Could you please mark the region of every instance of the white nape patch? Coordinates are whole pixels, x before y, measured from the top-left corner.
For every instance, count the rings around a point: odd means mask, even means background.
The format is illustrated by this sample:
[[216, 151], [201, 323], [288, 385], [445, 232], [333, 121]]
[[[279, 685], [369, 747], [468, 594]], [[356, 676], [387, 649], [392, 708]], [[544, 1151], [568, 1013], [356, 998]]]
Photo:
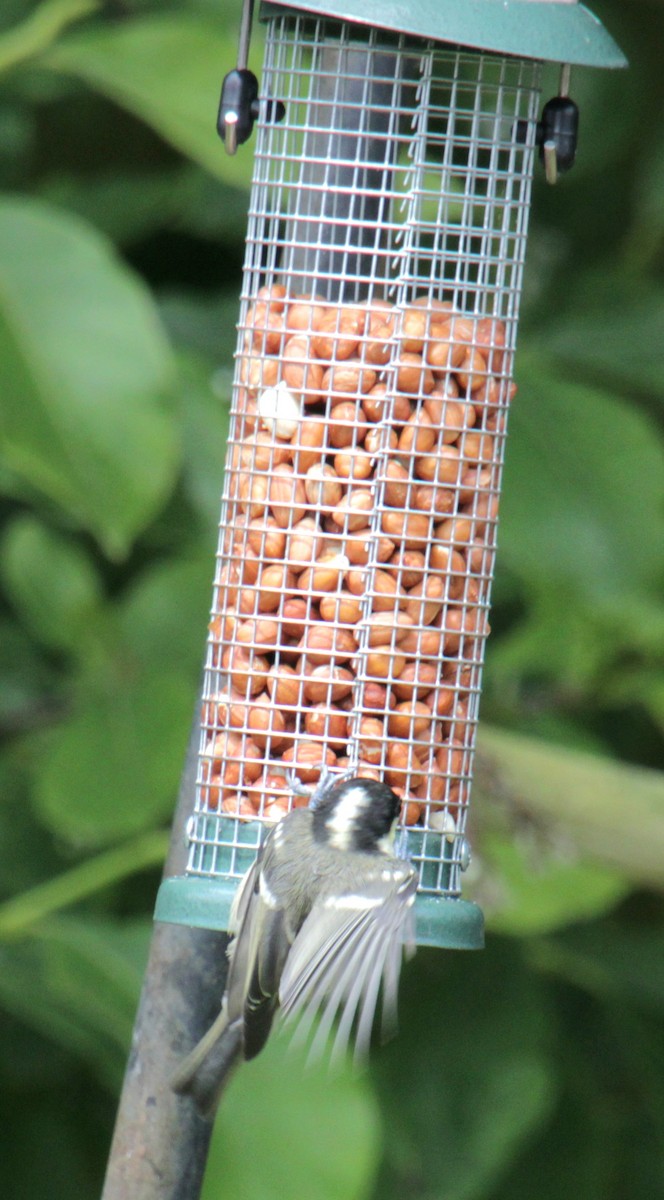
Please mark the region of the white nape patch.
[[333, 896], [327, 898], [324, 903], [324, 907], [328, 909], [343, 910], [367, 910], [379, 907], [383, 904], [383, 897], [367, 897], [362, 895], [350, 894], [349, 895]]
[[397, 821], [395, 819], [388, 833], [378, 841], [377, 846], [380, 852], [388, 856], [393, 857], [397, 825]]
[[265, 878], [265, 876], [262, 872], [259, 877], [259, 893], [260, 897], [266, 906], [272, 909], [278, 908], [278, 901], [274, 894], [270, 891]]
[[353, 842], [351, 832], [355, 825], [360, 814], [372, 803], [371, 796], [363, 786], [359, 785], [350, 789], [334, 809], [330, 817], [326, 822], [330, 843], [336, 848], [342, 850], [351, 849]]

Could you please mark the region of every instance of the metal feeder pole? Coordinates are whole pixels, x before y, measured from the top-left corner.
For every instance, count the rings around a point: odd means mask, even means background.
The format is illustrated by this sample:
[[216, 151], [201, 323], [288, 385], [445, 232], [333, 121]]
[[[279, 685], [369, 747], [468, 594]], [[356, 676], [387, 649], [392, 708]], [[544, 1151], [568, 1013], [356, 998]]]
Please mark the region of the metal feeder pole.
[[[298, 206], [293, 225], [293, 246], [286, 264], [293, 287], [304, 294], [323, 293], [326, 300], [337, 303], [362, 299], [368, 287], [342, 281], [370, 275], [375, 251], [373, 229], [380, 224], [386, 205], [384, 184], [386, 164], [383, 140], [389, 132], [394, 83], [377, 81], [377, 77], [387, 81], [396, 74], [396, 55], [343, 48], [330, 42], [322, 51], [317, 65], [310, 125], [321, 132], [310, 134], [307, 160], [303, 165], [302, 182], [298, 192]], [[324, 115], [334, 105], [334, 131], [331, 135]], [[376, 162], [375, 169], [364, 166], [357, 181], [356, 158], [365, 163]], [[374, 192], [359, 201], [354, 182], [360, 192]], [[329, 157], [335, 165], [329, 170], [325, 161]], [[348, 229], [353, 227], [353, 239], [348, 239]], [[367, 95], [367, 78], [373, 82]]]
[[[168, 1083], [185, 1050], [196, 1042], [216, 1017], [227, 974], [227, 934], [157, 921], [154, 928], [101, 1200], [197, 1200], [201, 1192], [213, 1125], [199, 1116], [191, 1099], [173, 1094]], [[301, 288], [304, 292], [313, 276], [315, 248], [315, 231], [327, 217], [350, 219], [353, 200], [351, 192], [320, 191], [313, 186], [321, 181], [322, 165], [313, 162], [308, 169], [308, 181], [312, 186], [307, 221], [298, 222], [299, 260], [293, 259], [293, 270], [302, 272]], [[163, 878], [182, 875], [186, 860], [186, 823], [192, 810], [200, 732], [198, 714], [190, 737]], [[356, 107], [363, 85], [362, 59], [370, 57], [362, 51], [352, 53], [358, 77], [336, 94], [345, 127], [354, 132]], [[338, 71], [339, 49], [327, 47], [321, 60], [320, 99], [331, 100]], [[339, 272], [339, 258], [345, 255], [350, 274], [360, 273], [361, 241], [357, 240], [354, 256], [342, 248], [321, 265], [333, 285]], [[350, 175], [357, 148], [357, 139], [338, 137], [334, 158], [348, 160], [348, 167], [338, 166], [335, 183], [342, 185], [344, 174]], [[371, 221], [380, 221], [382, 172], [377, 169], [371, 183], [377, 193], [370, 205]], [[371, 109], [371, 133], [385, 133], [388, 114]], [[380, 110], [385, 108], [393, 87], [384, 85], [385, 96], [372, 95]], [[388, 77], [392, 58], [382, 54], [380, 73]], [[329, 288], [328, 299], [344, 299]], [[317, 203], [321, 211], [317, 217], [313, 206]], [[360, 226], [359, 232], [366, 237], [366, 227]]]
[[[194, 1200], [200, 1196], [212, 1127], [199, 1116], [192, 1101], [174, 1094], [168, 1083], [185, 1049], [196, 1041], [216, 1017], [225, 983], [227, 934], [156, 921], [142, 989], [101, 1200]], [[185, 826], [190, 812], [195, 783], [199, 735], [198, 713], [187, 750], [164, 879], [183, 870], [185, 858]]]

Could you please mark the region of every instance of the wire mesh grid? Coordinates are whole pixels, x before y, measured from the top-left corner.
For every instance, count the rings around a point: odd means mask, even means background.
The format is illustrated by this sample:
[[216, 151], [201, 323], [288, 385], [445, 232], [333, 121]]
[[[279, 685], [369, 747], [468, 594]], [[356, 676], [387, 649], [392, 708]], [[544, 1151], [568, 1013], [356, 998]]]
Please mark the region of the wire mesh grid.
[[[419, 865], [423, 893], [459, 894], [496, 536], [497, 513], [530, 194], [540, 64], [451, 49], [340, 24], [288, 15], [269, 22], [258, 122], [218, 555], [203, 696], [197, 799], [189, 827], [189, 874], [239, 878], [251, 862], [265, 826], [307, 798], [293, 794], [290, 772], [312, 787], [324, 769], [385, 779], [399, 794], [413, 862]], [[283, 102], [286, 117], [274, 124], [272, 98]], [[517, 121], [530, 132], [517, 138]]]

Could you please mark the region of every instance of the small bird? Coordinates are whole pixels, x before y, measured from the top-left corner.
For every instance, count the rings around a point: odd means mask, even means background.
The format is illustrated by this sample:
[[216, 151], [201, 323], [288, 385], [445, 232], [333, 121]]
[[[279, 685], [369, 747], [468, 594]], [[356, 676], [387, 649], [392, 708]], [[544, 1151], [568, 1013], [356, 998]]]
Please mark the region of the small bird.
[[255, 1057], [266, 1044], [278, 1007], [286, 1022], [298, 1021], [296, 1040], [305, 1042], [320, 1015], [310, 1052], [313, 1058], [323, 1051], [339, 1013], [331, 1060], [342, 1056], [354, 1034], [356, 1061], [366, 1057], [382, 983], [381, 1029], [384, 1040], [395, 1032], [398, 982], [403, 954], [414, 951], [413, 910], [418, 875], [409, 862], [394, 855], [394, 836], [401, 801], [385, 783], [363, 778], [341, 779], [327, 776], [314, 792], [308, 808], [295, 808], [274, 826], [236, 892], [230, 917], [229, 974], [219, 1016], [176, 1073], [171, 1083], [176, 1092], [192, 1095], [201, 1114], [212, 1120], [224, 1087], [238, 1063]]

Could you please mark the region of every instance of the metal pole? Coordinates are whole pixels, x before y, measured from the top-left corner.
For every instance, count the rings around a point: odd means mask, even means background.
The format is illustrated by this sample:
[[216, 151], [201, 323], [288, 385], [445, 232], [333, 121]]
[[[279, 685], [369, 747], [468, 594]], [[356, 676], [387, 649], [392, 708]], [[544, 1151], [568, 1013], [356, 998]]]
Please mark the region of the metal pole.
[[[169, 1084], [174, 1068], [217, 1017], [227, 974], [227, 934], [157, 923], [154, 931], [101, 1200], [196, 1200], [200, 1196], [212, 1127], [197, 1114], [192, 1100], [173, 1094]], [[290, 278], [302, 271], [302, 291], [310, 289], [317, 279], [315, 290], [334, 291], [342, 255], [350, 278], [345, 297], [328, 295], [328, 299], [358, 299], [374, 267], [376, 246], [366, 223], [378, 230], [382, 216], [385, 155], [384, 139], [390, 124], [389, 106], [394, 94], [395, 56], [344, 50], [344, 71], [351, 61], [353, 79], [344, 81], [339, 91], [340, 50], [325, 46], [318, 75], [321, 101], [341, 103], [342, 116], [337, 108], [333, 123], [349, 131], [336, 137], [331, 155], [336, 161], [332, 179], [324, 177], [325, 166], [319, 161], [305, 164], [300, 200], [290, 228], [290, 251], [283, 265]], [[164, 877], [184, 873], [186, 822], [192, 811], [199, 736], [198, 719], [190, 740]], [[313, 126], [320, 120], [320, 130], [308, 152], [315, 160], [328, 155], [330, 107], [314, 105]], [[376, 71], [376, 57], [386, 81], [366, 95], [366, 75]], [[357, 183], [358, 135], [365, 166], [361, 170], [360, 188], [368, 193], [359, 198], [352, 193]], [[322, 253], [318, 245], [322, 227], [333, 250]], [[350, 245], [345, 241], [350, 221], [357, 235]], [[358, 231], [363, 229], [370, 242], [363, 247]]]
[[[174, 1095], [169, 1081], [177, 1064], [216, 1018], [225, 984], [227, 934], [162, 923], [155, 924], [101, 1200], [198, 1200], [202, 1186], [212, 1125], [198, 1115], [191, 1099]], [[189, 743], [164, 876], [183, 873], [185, 849], [184, 827], [192, 809], [198, 740], [198, 717]]]
[[325, 43], [315, 63], [305, 153], [293, 211], [288, 216], [286, 230], [287, 249], [283, 265], [292, 288], [305, 294], [318, 294], [335, 303], [359, 301], [366, 295], [369, 278], [373, 278], [387, 200], [384, 189], [386, 166], [390, 159], [385, 144], [393, 119], [392, 109], [398, 90], [398, 57], [382, 52], [339, 46], [331, 41]]

